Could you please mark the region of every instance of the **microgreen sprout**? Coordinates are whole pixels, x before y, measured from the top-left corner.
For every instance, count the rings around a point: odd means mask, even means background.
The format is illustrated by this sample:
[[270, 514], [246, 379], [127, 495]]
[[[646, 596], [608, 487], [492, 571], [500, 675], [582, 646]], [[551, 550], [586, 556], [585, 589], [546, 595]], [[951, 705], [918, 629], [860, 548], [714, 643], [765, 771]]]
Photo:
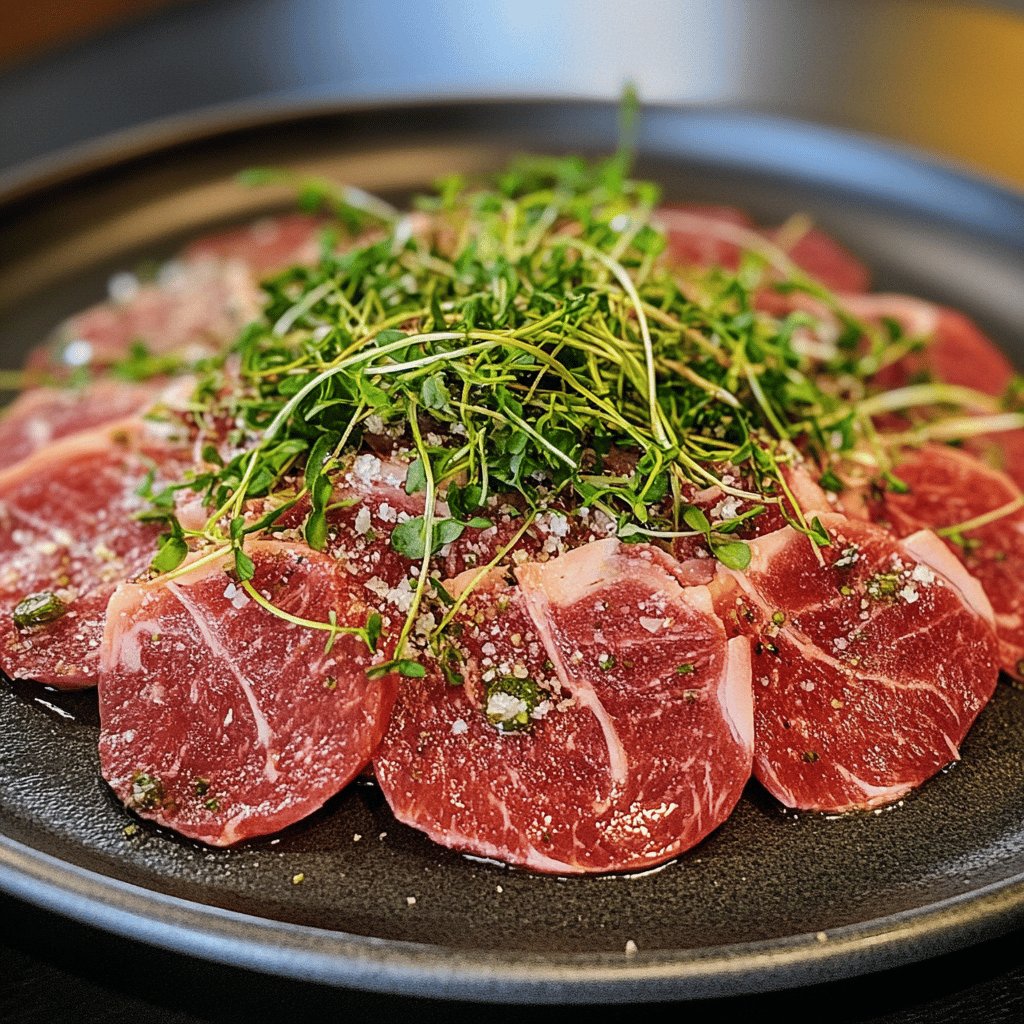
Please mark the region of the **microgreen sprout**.
[[[893, 443], [1017, 427], [1022, 412], [971, 390], [929, 382], [878, 393], [870, 378], [887, 360], [920, 344], [892, 324], [864, 324], [777, 246], [746, 227], [722, 226], [722, 238], [748, 251], [738, 272], [681, 273], [665, 258], [667, 226], [689, 224], [685, 211], [659, 211], [657, 187], [628, 178], [629, 143], [609, 160], [528, 158], [480, 185], [449, 177], [407, 217], [365, 193], [269, 170], [250, 172], [246, 181], [298, 187], [303, 208], [327, 213], [352, 235], [342, 244], [325, 244], [319, 263], [288, 268], [265, 282], [265, 309], [223, 357], [203, 364], [194, 402], [197, 424], [230, 423], [227, 438], [213, 434], [202, 469], [150, 498], [149, 516], [167, 523], [152, 569], [171, 578], [225, 557], [247, 596], [279, 617], [328, 633], [328, 646], [343, 632], [358, 635], [375, 651], [384, 631], [380, 617], [359, 629], [291, 617], [262, 596], [251, 582], [255, 567], [245, 541], [270, 529], [286, 509], [301, 517], [302, 538], [315, 550], [329, 549], [332, 512], [354, 499], [339, 494], [338, 481], [374, 433], [406, 464], [405, 493], [422, 497], [422, 512], [393, 523], [388, 541], [408, 563], [412, 598], [401, 625], [390, 625], [390, 659], [370, 671], [423, 675], [418, 656], [426, 646], [444, 659], [445, 635], [473, 587], [506, 558], [545, 509], [600, 511], [625, 540], [696, 538], [728, 569], [744, 571], [752, 556], [742, 531], [771, 508], [819, 547], [831, 542], [819, 519], [806, 516], [788, 481], [788, 469], [806, 455], [818, 463], [821, 486], [843, 492], [845, 464], [893, 475]], [[523, 517], [518, 529], [453, 600], [436, 579], [438, 554], [468, 531], [490, 527], [493, 508], [508, 498]], [[760, 311], [756, 298], [768, 287], [809, 296], [839, 325], [838, 337], [811, 337], [816, 319], [804, 311], [775, 317]], [[709, 486], [749, 504], [741, 514], [714, 522], [690, 496]], [[174, 515], [174, 493], [185, 486], [200, 494], [210, 515], [201, 529], [184, 529]], [[885, 413], [934, 412], [894, 436], [880, 433], [872, 418]], [[413, 634], [426, 602], [445, 609], [426, 640]], [[139, 351], [129, 372], [148, 369], [148, 355]], [[448, 658], [452, 686], [462, 674]]]

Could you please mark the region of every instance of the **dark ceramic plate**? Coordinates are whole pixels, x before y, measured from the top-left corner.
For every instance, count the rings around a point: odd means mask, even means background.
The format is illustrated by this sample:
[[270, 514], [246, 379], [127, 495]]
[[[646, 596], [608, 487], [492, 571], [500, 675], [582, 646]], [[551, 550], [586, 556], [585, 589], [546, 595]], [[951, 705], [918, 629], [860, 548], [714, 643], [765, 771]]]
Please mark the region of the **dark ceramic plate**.
[[[642, 876], [563, 880], [515, 872], [447, 852], [394, 821], [374, 787], [354, 785], [310, 820], [270, 840], [227, 851], [212, 851], [144, 826], [126, 838], [128, 818], [107, 792], [96, 770], [96, 700], [17, 685], [0, 688], [0, 886], [52, 909], [138, 939], [259, 970], [393, 992], [512, 1001], [594, 1001], [697, 997], [783, 987], [847, 976], [937, 954], [1007, 930], [1024, 919], [1024, 694], [1003, 685], [965, 743], [962, 762], [894, 809], [840, 818], [786, 814], [753, 785], [726, 826], [680, 860]], [[614, 112], [609, 106], [540, 102], [281, 112], [144, 139], [75, 167], [56, 167], [0, 197], [0, 243], [8, 249], [0, 282], [0, 353], [10, 366], [62, 316], [101, 295], [110, 272], [171, 251], [188, 235], [280, 206], [282, 195], [245, 192], [230, 182], [233, 171], [255, 164], [299, 165], [400, 198], [440, 173], [493, 168], [514, 150], [607, 151], [615, 144]], [[806, 210], [874, 266], [878, 285], [941, 299], [973, 313], [1019, 361], [1024, 330], [1024, 197], [871, 142], [793, 123], [732, 114], [655, 109], [643, 118], [641, 172], [661, 180], [668, 195], [740, 203], [768, 221]]]

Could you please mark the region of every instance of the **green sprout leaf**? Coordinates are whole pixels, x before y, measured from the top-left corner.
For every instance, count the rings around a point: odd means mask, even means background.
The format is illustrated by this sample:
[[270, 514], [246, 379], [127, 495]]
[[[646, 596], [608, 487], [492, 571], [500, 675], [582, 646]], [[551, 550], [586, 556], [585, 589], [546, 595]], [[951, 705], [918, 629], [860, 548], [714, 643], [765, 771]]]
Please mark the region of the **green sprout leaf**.
[[751, 560], [751, 550], [748, 544], [741, 541], [730, 541], [712, 543], [712, 552], [719, 561], [728, 568], [742, 572], [748, 568]]
[[169, 535], [161, 544], [150, 565], [151, 570], [159, 575], [175, 570], [185, 560], [189, 551], [187, 543], [182, 536]]

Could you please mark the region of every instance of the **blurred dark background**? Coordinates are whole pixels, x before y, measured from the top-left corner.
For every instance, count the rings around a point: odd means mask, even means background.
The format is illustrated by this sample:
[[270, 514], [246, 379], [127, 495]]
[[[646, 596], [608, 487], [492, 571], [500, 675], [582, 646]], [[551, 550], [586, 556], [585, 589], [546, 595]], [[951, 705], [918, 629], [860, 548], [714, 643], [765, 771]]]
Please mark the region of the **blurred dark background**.
[[278, 105], [297, 101], [498, 94], [612, 97], [632, 78], [646, 100], [719, 105], [783, 114], [879, 134], [920, 147], [1020, 186], [1024, 185], [1024, 1], [956, 3], [939, 0], [548, 0], [74, 0], [3, 1], [0, 67], [0, 171], [130, 127], [194, 111], [221, 112], [241, 104]]

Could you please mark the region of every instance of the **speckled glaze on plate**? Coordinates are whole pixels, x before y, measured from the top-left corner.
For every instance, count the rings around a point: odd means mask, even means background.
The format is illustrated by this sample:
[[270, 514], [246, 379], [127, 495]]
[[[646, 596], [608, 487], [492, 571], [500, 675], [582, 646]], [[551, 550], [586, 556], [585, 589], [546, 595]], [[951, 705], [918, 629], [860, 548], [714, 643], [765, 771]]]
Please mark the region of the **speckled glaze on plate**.
[[[143, 825], [126, 837], [130, 817], [112, 798], [98, 774], [96, 698], [14, 684], [0, 686], [0, 887], [49, 908], [144, 941], [258, 970], [381, 991], [511, 1002], [633, 1001], [735, 994], [850, 976], [944, 952], [1009, 929], [1024, 920], [1024, 693], [1003, 684], [964, 744], [963, 761], [892, 810], [839, 818], [786, 814], [753, 784], [727, 824], [682, 859], [639, 877], [564, 879], [534, 876], [452, 854], [395, 822], [374, 785], [353, 785], [312, 818], [274, 838], [213, 851]], [[109, 273], [172, 251], [187, 236], [282, 207], [283, 193], [242, 191], [230, 177], [246, 166], [277, 164], [328, 174], [399, 199], [439, 174], [495, 167], [515, 151], [606, 151], [614, 145], [616, 116], [609, 105], [548, 102], [480, 102], [455, 105], [235, 112], [230, 119], [176, 126], [120, 143], [118, 150], [49, 169], [0, 195], [0, 363], [9, 367], [61, 317], [102, 295]], [[1021, 365], [1024, 340], [1024, 197], [868, 140], [795, 123], [735, 113], [649, 110], [642, 123], [640, 172], [663, 182], [667, 197], [736, 202], [768, 221], [806, 210], [874, 267], [877, 286], [940, 299], [974, 314]]]

